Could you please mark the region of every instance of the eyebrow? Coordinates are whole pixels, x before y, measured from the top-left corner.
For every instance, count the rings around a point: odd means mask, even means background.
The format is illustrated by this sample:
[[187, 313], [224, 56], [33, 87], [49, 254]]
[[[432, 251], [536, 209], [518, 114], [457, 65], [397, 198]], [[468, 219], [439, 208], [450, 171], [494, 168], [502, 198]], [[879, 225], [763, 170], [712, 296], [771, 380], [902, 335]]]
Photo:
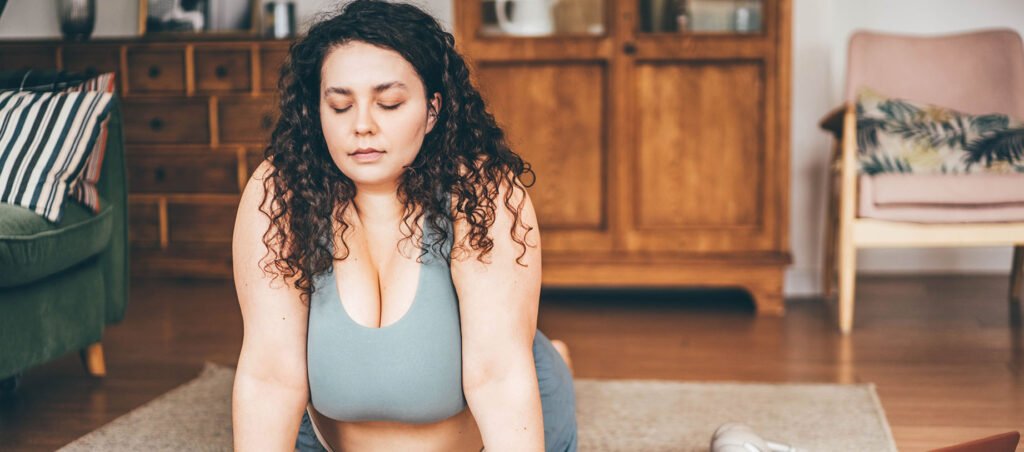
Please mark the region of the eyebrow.
[[[391, 81], [374, 86], [373, 90], [376, 94], [392, 88], [400, 88], [407, 89], [408, 87], [403, 83], [399, 81]], [[328, 87], [324, 92], [325, 96], [331, 94], [352, 95], [352, 90], [344, 87]]]

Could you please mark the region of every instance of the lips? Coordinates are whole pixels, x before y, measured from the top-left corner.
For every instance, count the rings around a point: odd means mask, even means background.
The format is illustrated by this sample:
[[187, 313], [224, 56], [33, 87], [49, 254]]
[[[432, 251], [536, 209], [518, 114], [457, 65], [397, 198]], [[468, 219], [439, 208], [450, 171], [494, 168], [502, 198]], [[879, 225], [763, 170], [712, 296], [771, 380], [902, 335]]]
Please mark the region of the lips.
[[378, 150], [374, 148], [359, 148], [349, 155], [351, 159], [362, 164], [370, 164], [381, 160], [386, 152]]
[[368, 154], [378, 152], [384, 152], [374, 148], [360, 148], [358, 149], [357, 149], [352, 153], [349, 155], [353, 155]]

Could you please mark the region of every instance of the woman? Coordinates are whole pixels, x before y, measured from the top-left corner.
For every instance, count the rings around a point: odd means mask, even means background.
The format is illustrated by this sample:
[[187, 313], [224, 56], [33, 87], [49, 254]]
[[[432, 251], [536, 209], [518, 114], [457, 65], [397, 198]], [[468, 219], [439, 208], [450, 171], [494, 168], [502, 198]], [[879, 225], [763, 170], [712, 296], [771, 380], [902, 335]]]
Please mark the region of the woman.
[[532, 170], [509, 146], [473, 84], [463, 59], [454, 49], [454, 39], [428, 14], [412, 5], [356, 0], [334, 16], [318, 22], [291, 47], [279, 80], [281, 115], [262, 163], [246, 186], [238, 210], [233, 240], [234, 276], [244, 323], [244, 338], [233, 388], [233, 432], [236, 449], [380, 451], [576, 451], [575, 394], [564, 344], [552, 344], [536, 327], [541, 275], [540, 243], [534, 208], [519, 176]]

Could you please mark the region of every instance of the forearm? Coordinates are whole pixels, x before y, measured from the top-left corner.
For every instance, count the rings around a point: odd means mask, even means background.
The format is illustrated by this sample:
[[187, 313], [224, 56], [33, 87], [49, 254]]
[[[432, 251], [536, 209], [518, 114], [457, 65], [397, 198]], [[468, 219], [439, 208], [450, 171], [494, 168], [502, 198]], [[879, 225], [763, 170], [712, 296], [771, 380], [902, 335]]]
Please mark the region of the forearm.
[[486, 452], [514, 451], [519, 452], [544, 451], [543, 415], [538, 383], [535, 373], [531, 372], [529, 376], [491, 380], [476, 387], [466, 393], [467, 401], [482, 436]]
[[299, 428], [308, 397], [303, 391], [260, 379], [237, 374], [234, 384], [232, 396], [232, 420], [234, 447], [235, 451], [293, 451]]

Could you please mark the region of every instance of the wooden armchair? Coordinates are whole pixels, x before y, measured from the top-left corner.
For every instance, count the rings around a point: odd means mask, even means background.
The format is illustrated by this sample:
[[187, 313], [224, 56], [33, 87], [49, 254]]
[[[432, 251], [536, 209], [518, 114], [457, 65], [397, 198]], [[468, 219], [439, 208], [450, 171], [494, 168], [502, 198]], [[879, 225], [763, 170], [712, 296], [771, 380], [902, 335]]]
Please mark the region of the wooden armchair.
[[[856, 128], [856, 94], [860, 88], [867, 87], [891, 97], [938, 105], [973, 114], [1002, 113], [1024, 121], [1024, 48], [1020, 37], [1014, 30], [999, 29], [941, 36], [907, 36], [860, 31], [850, 37], [845, 90], [845, 105], [833, 111], [821, 121], [821, 127], [833, 133], [836, 139], [829, 172], [828, 205], [824, 270], [824, 295], [832, 296], [833, 278], [838, 282], [838, 323], [843, 334], [851, 332], [854, 317], [856, 249], [873, 247], [961, 247], [1011, 245], [1014, 249], [1011, 274], [1010, 302], [1019, 301], [1024, 260], [1024, 205], [1008, 206], [995, 203], [980, 205], [876, 205], [878, 190], [898, 188], [901, 183], [917, 184], [917, 189], [966, 183], [989, 184], [997, 181], [984, 179], [986, 175], [930, 175], [927, 179], [913, 174], [897, 175], [899, 183], [881, 187], [875, 177], [858, 172]], [[1019, 178], [1009, 182], [1024, 184], [1024, 173]]]

